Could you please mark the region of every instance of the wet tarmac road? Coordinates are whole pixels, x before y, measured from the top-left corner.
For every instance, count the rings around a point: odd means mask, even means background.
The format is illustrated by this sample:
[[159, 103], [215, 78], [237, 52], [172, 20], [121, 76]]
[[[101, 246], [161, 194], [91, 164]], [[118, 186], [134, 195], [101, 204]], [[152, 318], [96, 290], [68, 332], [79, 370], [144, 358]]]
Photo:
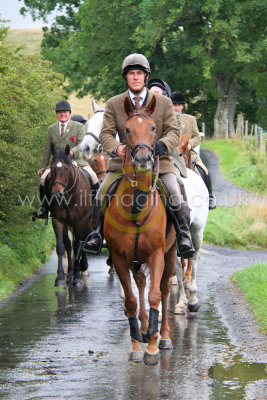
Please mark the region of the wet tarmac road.
[[177, 286], [171, 286], [170, 307], [170, 317], [171, 337], [175, 348], [171, 351], [161, 351], [159, 365], [150, 367], [144, 364], [134, 364], [128, 360], [131, 347], [128, 322], [124, 314], [118, 281], [116, 275], [109, 275], [104, 256], [94, 257], [90, 260], [90, 275], [83, 289], [58, 289], [54, 287], [56, 263], [56, 254], [52, 254], [51, 261], [45, 265], [30, 286], [2, 304], [0, 311], [0, 399], [12, 400], [31, 399], [101, 399], [120, 400], [145, 399], [151, 400], [162, 399], [259, 399], [263, 397], [244, 397], [251, 391], [254, 396], [256, 388], [260, 396], [264, 394], [264, 363], [249, 363], [238, 354], [238, 349], [232, 345], [228, 332], [216, 310], [215, 303], [216, 282], [225, 280], [234, 270], [256, 262], [267, 261], [267, 252], [235, 251], [222, 249], [212, 246], [204, 246], [201, 256], [198, 277], [198, 291], [201, 307], [197, 315], [178, 316], [171, 313], [176, 302]]
[[[11, 400], [41, 399], [124, 400], [157, 400], [161, 399], [176, 400], [239, 399], [258, 400], [266, 398], [266, 384], [265, 365], [261, 362], [248, 360], [244, 354], [239, 354], [240, 349], [234, 346], [231, 335], [221, 317], [216, 299], [217, 286], [224, 283], [234, 271], [252, 264], [267, 261], [267, 251], [239, 251], [203, 245], [198, 272], [198, 293], [200, 308], [197, 315], [189, 314], [185, 316], [176, 315], [172, 313], [177, 297], [177, 287], [172, 285], [169, 306], [169, 317], [172, 339], [174, 347], [173, 351], [161, 351], [158, 365], [153, 367], [142, 364], [134, 364], [128, 360], [131, 349], [128, 321], [124, 315], [118, 280], [115, 275], [109, 275], [104, 256], [90, 258], [89, 275], [86, 285], [81, 289], [74, 288], [60, 289], [54, 287], [57, 259], [54, 251], [51, 259], [31, 281], [13, 296], [0, 304], [0, 399]], [[214, 177], [214, 191], [220, 204], [225, 204], [225, 194], [231, 193], [232, 188], [220, 193], [220, 184]]]

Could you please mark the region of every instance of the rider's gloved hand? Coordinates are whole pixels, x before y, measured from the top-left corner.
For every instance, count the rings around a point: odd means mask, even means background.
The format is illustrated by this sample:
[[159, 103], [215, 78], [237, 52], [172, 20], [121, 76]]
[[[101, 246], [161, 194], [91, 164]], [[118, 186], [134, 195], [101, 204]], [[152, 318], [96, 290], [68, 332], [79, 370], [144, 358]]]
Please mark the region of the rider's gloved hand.
[[155, 155], [159, 155], [160, 156], [164, 154], [168, 155], [168, 150], [165, 144], [161, 141], [157, 141], [155, 147]]

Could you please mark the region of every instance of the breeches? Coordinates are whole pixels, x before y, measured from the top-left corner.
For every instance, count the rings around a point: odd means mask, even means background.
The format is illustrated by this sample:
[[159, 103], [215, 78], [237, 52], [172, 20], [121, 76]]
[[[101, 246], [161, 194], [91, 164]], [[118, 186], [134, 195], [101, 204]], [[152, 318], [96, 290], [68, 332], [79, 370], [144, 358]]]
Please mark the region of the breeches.
[[[180, 191], [180, 187], [179, 187], [176, 179], [176, 175], [173, 173], [165, 173], [158, 176], [167, 189], [169, 193], [169, 200], [170, 204], [174, 207], [179, 207], [184, 201]], [[114, 172], [109, 172], [106, 176], [101, 185], [98, 191], [96, 196], [96, 200], [103, 202], [105, 196], [108, 190], [111, 185], [117, 178], [124, 173], [121, 171]]]
[[[95, 185], [98, 181], [97, 175], [96, 174], [90, 166], [91, 165], [87, 165], [87, 166], [80, 167], [85, 170], [86, 170], [89, 174], [92, 180], [93, 185]], [[44, 186], [45, 180], [47, 176], [50, 172], [50, 168], [47, 168], [42, 175], [40, 181], [40, 185]], [[72, 161], [73, 165], [77, 166], [76, 160], [75, 162], [74, 160]]]
[[192, 153], [191, 151], [192, 162], [196, 163], [198, 165], [203, 169], [207, 176], [208, 174], [209, 173], [207, 168], [202, 161], [198, 154], [193, 151]]

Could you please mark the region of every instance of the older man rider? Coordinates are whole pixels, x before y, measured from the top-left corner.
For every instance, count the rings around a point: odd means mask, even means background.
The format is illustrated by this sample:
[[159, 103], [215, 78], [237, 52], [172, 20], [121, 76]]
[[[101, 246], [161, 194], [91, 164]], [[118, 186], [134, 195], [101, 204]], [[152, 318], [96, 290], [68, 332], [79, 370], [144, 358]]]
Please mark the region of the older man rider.
[[[169, 192], [169, 201], [175, 216], [177, 236], [178, 254], [184, 258], [191, 258], [194, 252], [193, 244], [189, 235], [190, 210], [186, 202], [184, 201], [179, 189], [174, 171], [174, 165], [170, 153], [178, 146], [180, 136], [178, 126], [173, 111], [172, 104], [169, 98], [150, 92], [145, 86], [150, 74], [150, 66], [148, 61], [144, 55], [135, 53], [128, 56], [124, 59], [122, 66], [122, 73], [127, 85], [127, 91], [108, 100], [106, 106], [102, 129], [100, 135], [100, 139], [104, 149], [112, 156], [108, 164], [108, 174], [97, 193], [94, 209], [94, 213], [93, 228], [95, 229], [86, 245], [87, 251], [99, 251], [101, 247], [102, 238], [100, 234], [103, 221], [101, 208], [103, 195], [109, 186], [112, 180], [112, 175], [116, 172], [122, 175], [123, 161], [127, 146], [123, 143], [124, 139], [125, 124], [128, 119], [123, 107], [125, 98], [129, 96], [134, 108], [147, 105], [154, 95], [156, 98], [156, 107], [152, 117], [156, 126], [157, 139], [155, 152], [160, 156], [159, 169], [159, 177]], [[120, 143], [115, 139], [118, 132]]]

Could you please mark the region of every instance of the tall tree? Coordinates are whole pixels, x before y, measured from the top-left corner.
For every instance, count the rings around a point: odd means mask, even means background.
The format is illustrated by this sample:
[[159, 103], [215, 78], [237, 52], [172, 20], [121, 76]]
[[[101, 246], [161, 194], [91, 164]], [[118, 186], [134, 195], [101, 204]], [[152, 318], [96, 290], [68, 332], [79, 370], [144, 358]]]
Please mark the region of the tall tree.
[[[26, 0], [24, 12], [31, 12], [35, 18], [47, 16], [50, 11], [58, 6], [64, 13], [58, 17], [51, 31], [47, 31], [42, 47], [43, 55], [53, 62], [54, 66], [68, 78], [69, 90], [80, 90], [80, 95], [90, 92], [97, 97], [107, 98], [123, 89], [124, 84], [120, 76], [120, 69], [123, 58], [131, 52], [142, 52], [149, 58], [153, 75], [164, 79], [175, 89], [179, 89], [185, 92], [191, 111], [198, 112], [200, 117], [210, 118], [214, 117], [214, 136], [234, 135], [234, 117], [237, 103], [241, 107], [243, 91], [261, 95], [260, 88], [254, 90], [259, 72], [262, 81], [267, 82], [261, 66], [264, 61], [264, 51], [266, 55], [266, 22], [267, 4], [261, 0], [159, 0], [155, 2], [151, 0], [116, 0], [109, 2], [102, 0], [66, 1], [56, 0], [52, 1]], [[247, 113], [252, 113], [257, 107], [254, 102], [252, 109], [246, 108]], [[249, 115], [250, 119], [256, 115]]]

